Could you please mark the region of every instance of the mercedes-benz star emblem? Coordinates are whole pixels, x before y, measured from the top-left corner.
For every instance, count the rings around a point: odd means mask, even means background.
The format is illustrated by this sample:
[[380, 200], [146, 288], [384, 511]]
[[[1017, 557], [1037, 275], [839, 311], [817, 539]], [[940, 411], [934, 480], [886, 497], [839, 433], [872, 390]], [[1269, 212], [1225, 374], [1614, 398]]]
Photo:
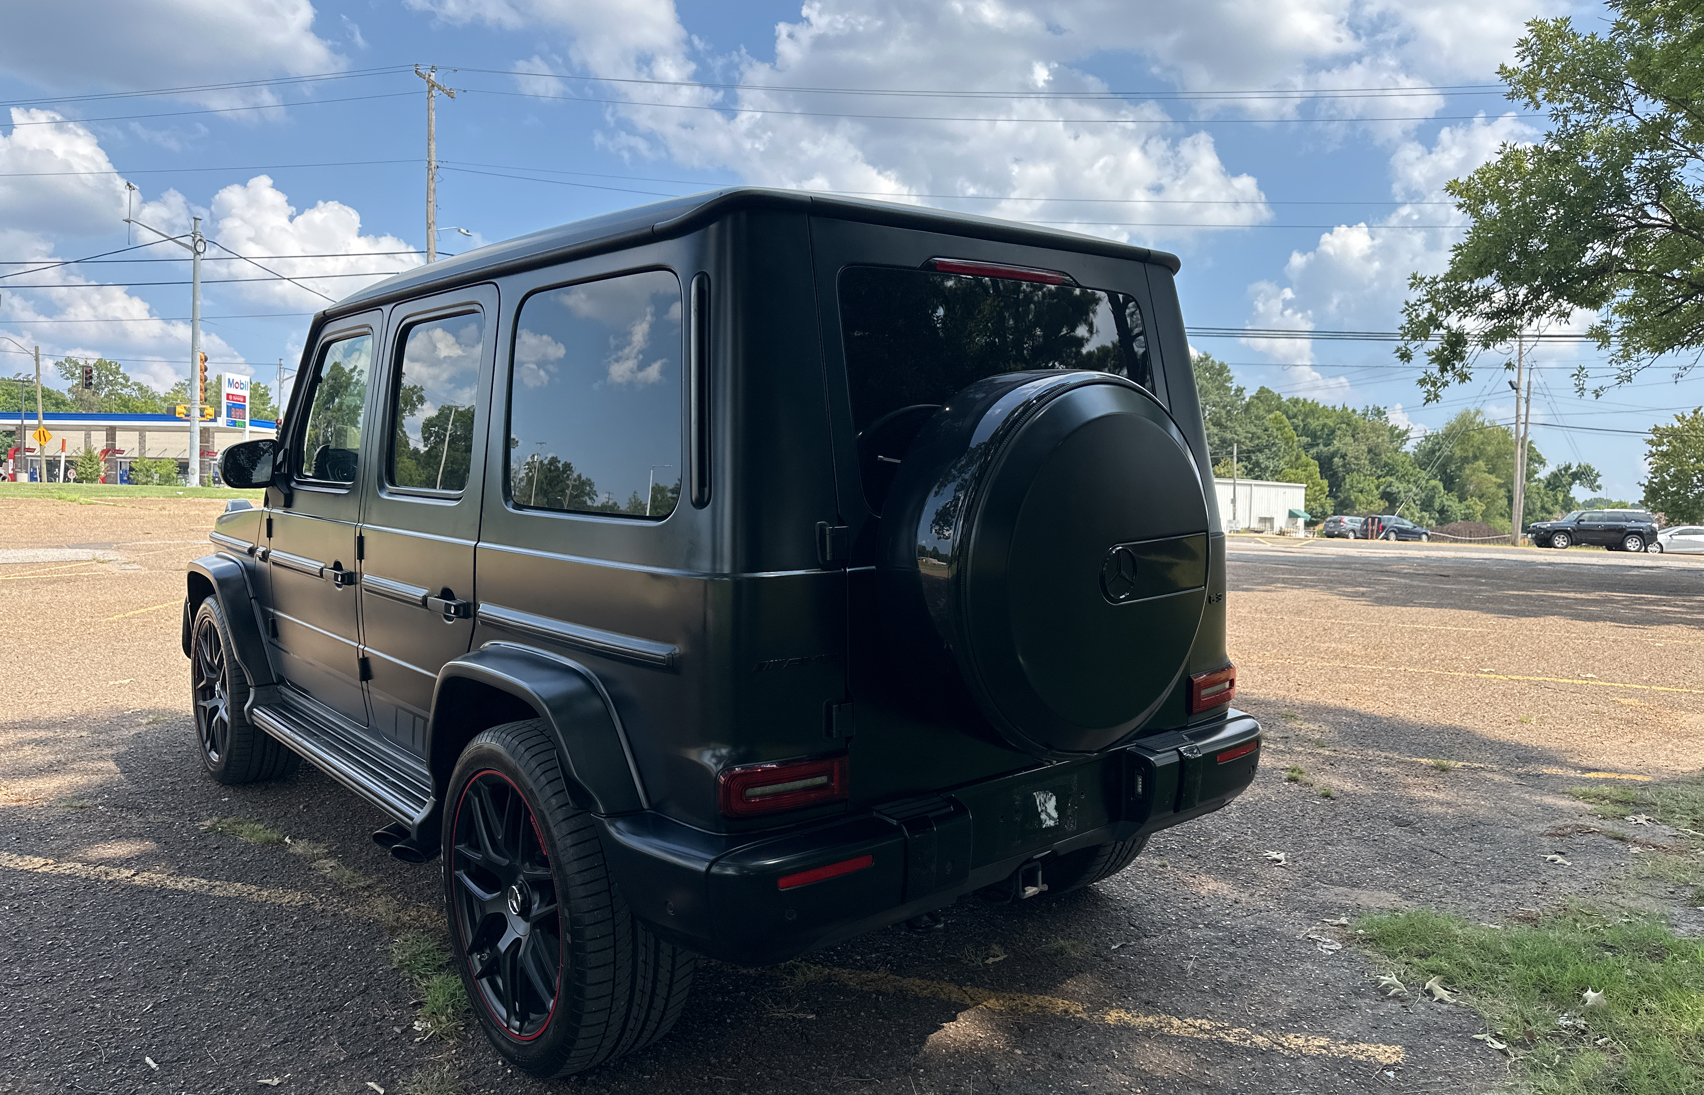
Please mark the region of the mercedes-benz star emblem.
[[1101, 588], [1106, 599], [1113, 604], [1121, 604], [1131, 599], [1137, 591], [1138, 558], [1128, 546], [1118, 545], [1110, 549], [1103, 562], [1100, 574]]

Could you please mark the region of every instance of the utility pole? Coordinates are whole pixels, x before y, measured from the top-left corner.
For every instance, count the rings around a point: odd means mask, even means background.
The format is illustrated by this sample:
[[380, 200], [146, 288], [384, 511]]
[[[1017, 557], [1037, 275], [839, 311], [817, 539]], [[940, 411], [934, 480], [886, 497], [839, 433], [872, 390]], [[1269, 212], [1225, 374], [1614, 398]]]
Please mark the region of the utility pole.
[[206, 240], [200, 229], [201, 217], [194, 217], [189, 242], [179, 237], [173, 237], [138, 220], [126, 217], [126, 223], [142, 227], [191, 252], [192, 268], [192, 303], [190, 360], [186, 399], [188, 405], [189, 433], [188, 486], [200, 486], [200, 405], [202, 394], [199, 383], [200, 374], [201, 257], [206, 249]]
[[[36, 403], [38, 432], [44, 429], [44, 421], [41, 376], [41, 363], [39, 345], [34, 348], [34, 357], [36, 384]], [[41, 481], [46, 482], [48, 468], [45, 442], [38, 441], [37, 448], [41, 464]]]
[[429, 265], [436, 260], [436, 202], [435, 189], [437, 166], [435, 150], [435, 94], [440, 92], [453, 100], [456, 94], [455, 90], [445, 86], [435, 80], [436, 67], [432, 66], [424, 73], [417, 64], [413, 72], [426, 82], [427, 98], [426, 232], [426, 261]]
[[[1527, 375], [1527, 336], [1515, 334], [1515, 380], [1511, 380], [1507, 387], [1515, 388], [1515, 495], [1510, 524], [1510, 542], [1519, 547], [1525, 525], [1523, 517], [1527, 508], [1527, 428], [1522, 418], [1522, 406], [1526, 409], [1528, 422], [1532, 416], [1532, 381]], [[1522, 383], [1527, 389], [1527, 397], [1522, 398]]]

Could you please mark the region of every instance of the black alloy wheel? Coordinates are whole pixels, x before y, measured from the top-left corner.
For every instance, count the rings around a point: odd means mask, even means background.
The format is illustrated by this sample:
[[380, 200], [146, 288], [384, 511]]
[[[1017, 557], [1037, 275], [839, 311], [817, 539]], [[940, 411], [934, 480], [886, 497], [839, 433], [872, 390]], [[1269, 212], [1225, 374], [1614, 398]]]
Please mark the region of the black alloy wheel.
[[192, 638], [192, 688], [195, 722], [205, 764], [212, 770], [220, 766], [229, 753], [231, 732], [230, 713], [230, 695], [227, 683], [227, 660], [216, 619], [210, 613], [198, 616]]
[[534, 813], [517, 786], [499, 771], [481, 770], [464, 786], [457, 806], [449, 872], [455, 888], [452, 915], [469, 959], [481, 1002], [506, 1033], [523, 1042], [535, 1038], [551, 1020], [560, 988], [563, 934], [554, 875]]
[[445, 797], [442, 835], [446, 908], [455, 960], [475, 1015], [492, 1046], [516, 1069], [545, 1078], [579, 1072], [644, 1046], [666, 1034], [684, 1008], [695, 967], [695, 956], [656, 938], [632, 914], [608, 872], [595, 819], [571, 800], [554, 738], [540, 719], [496, 726], [476, 736], [459, 757]]
[[202, 765], [213, 778], [222, 784], [238, 784], [289, 776], [299, 768], [301, 758], [250, 722], [244, 713], [251, 691], [246, 675], [236, 663], [226, 622], [213, 597], [197, 605], [192, 626], [190, 643], [192, 711]]

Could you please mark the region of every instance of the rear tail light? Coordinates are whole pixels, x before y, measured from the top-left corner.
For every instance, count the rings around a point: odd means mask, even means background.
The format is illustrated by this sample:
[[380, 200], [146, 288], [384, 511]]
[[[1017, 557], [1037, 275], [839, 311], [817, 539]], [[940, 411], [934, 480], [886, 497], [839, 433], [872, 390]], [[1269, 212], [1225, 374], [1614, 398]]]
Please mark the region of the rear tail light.
[[873, 866], [874, 858], [870, 853], [861, 856], [824, 866], [784, 876], [777, 880], [778, 889], [787, 890], [862, 870]]
[[1259, 738], [1217, 753], [1216, 760], [1218, 764], [1223, 764], [1240, 759], [1258, 750], [1261, 743]]
[[937, 272], [1043, 283], [1048, 284], [1076, 286], [1075, 279], [1062, 272], [1038, 268], [1031, 268], [1002, 264], [943, 258], [935, 258], [924, 264], [926, 269], [931, 269]]
[[847, 799], [849, 792], [849, 759], [845, 754], [832, 758], [756, 764], [726, 770], [719, 774], [719, 807], [725, 817], [743, 817], [775, 813]]
[[1192, 675], [1189, 703], [1189, 713], [1199, 713], [1228, 703], [1234, 698], [1236, 691], [1236, 666], [1228, 665], [1218, 670]]

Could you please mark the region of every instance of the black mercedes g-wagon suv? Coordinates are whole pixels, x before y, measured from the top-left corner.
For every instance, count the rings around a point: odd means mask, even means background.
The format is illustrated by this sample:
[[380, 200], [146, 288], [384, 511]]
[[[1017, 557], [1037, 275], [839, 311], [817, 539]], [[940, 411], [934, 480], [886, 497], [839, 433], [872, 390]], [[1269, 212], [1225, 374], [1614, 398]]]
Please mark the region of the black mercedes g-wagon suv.
[[1012, 900], [1071, 891], [1127, 868], [1153, 832], [1223, 807], [1254, 778], [1261, 727], [1230, 705], [1236, 674], [1226, 655], [1224, 544], [1170, 255], [1101, 240], [937, 211], [738, 189], [666, 202], [491, 245], [360, 291], [316, 316], [278, 437], [231, 447], [220, 463], [227, 485], [265, 488], [264, 505], [224, 513], [211, 535], [218, 552], [191, 564], [182, 626], [203, 763], [225, 784], [284, 776], [304, 757], [395, 820], [374, 839], [411, 862], [442, 856], [449, 933], [475, 1014], [502, 1055], [538, 1076], [578, 1071], [657, 1039], [682, 1010], [696, 956], [769, 964], [946, 906], [970, 892]]

